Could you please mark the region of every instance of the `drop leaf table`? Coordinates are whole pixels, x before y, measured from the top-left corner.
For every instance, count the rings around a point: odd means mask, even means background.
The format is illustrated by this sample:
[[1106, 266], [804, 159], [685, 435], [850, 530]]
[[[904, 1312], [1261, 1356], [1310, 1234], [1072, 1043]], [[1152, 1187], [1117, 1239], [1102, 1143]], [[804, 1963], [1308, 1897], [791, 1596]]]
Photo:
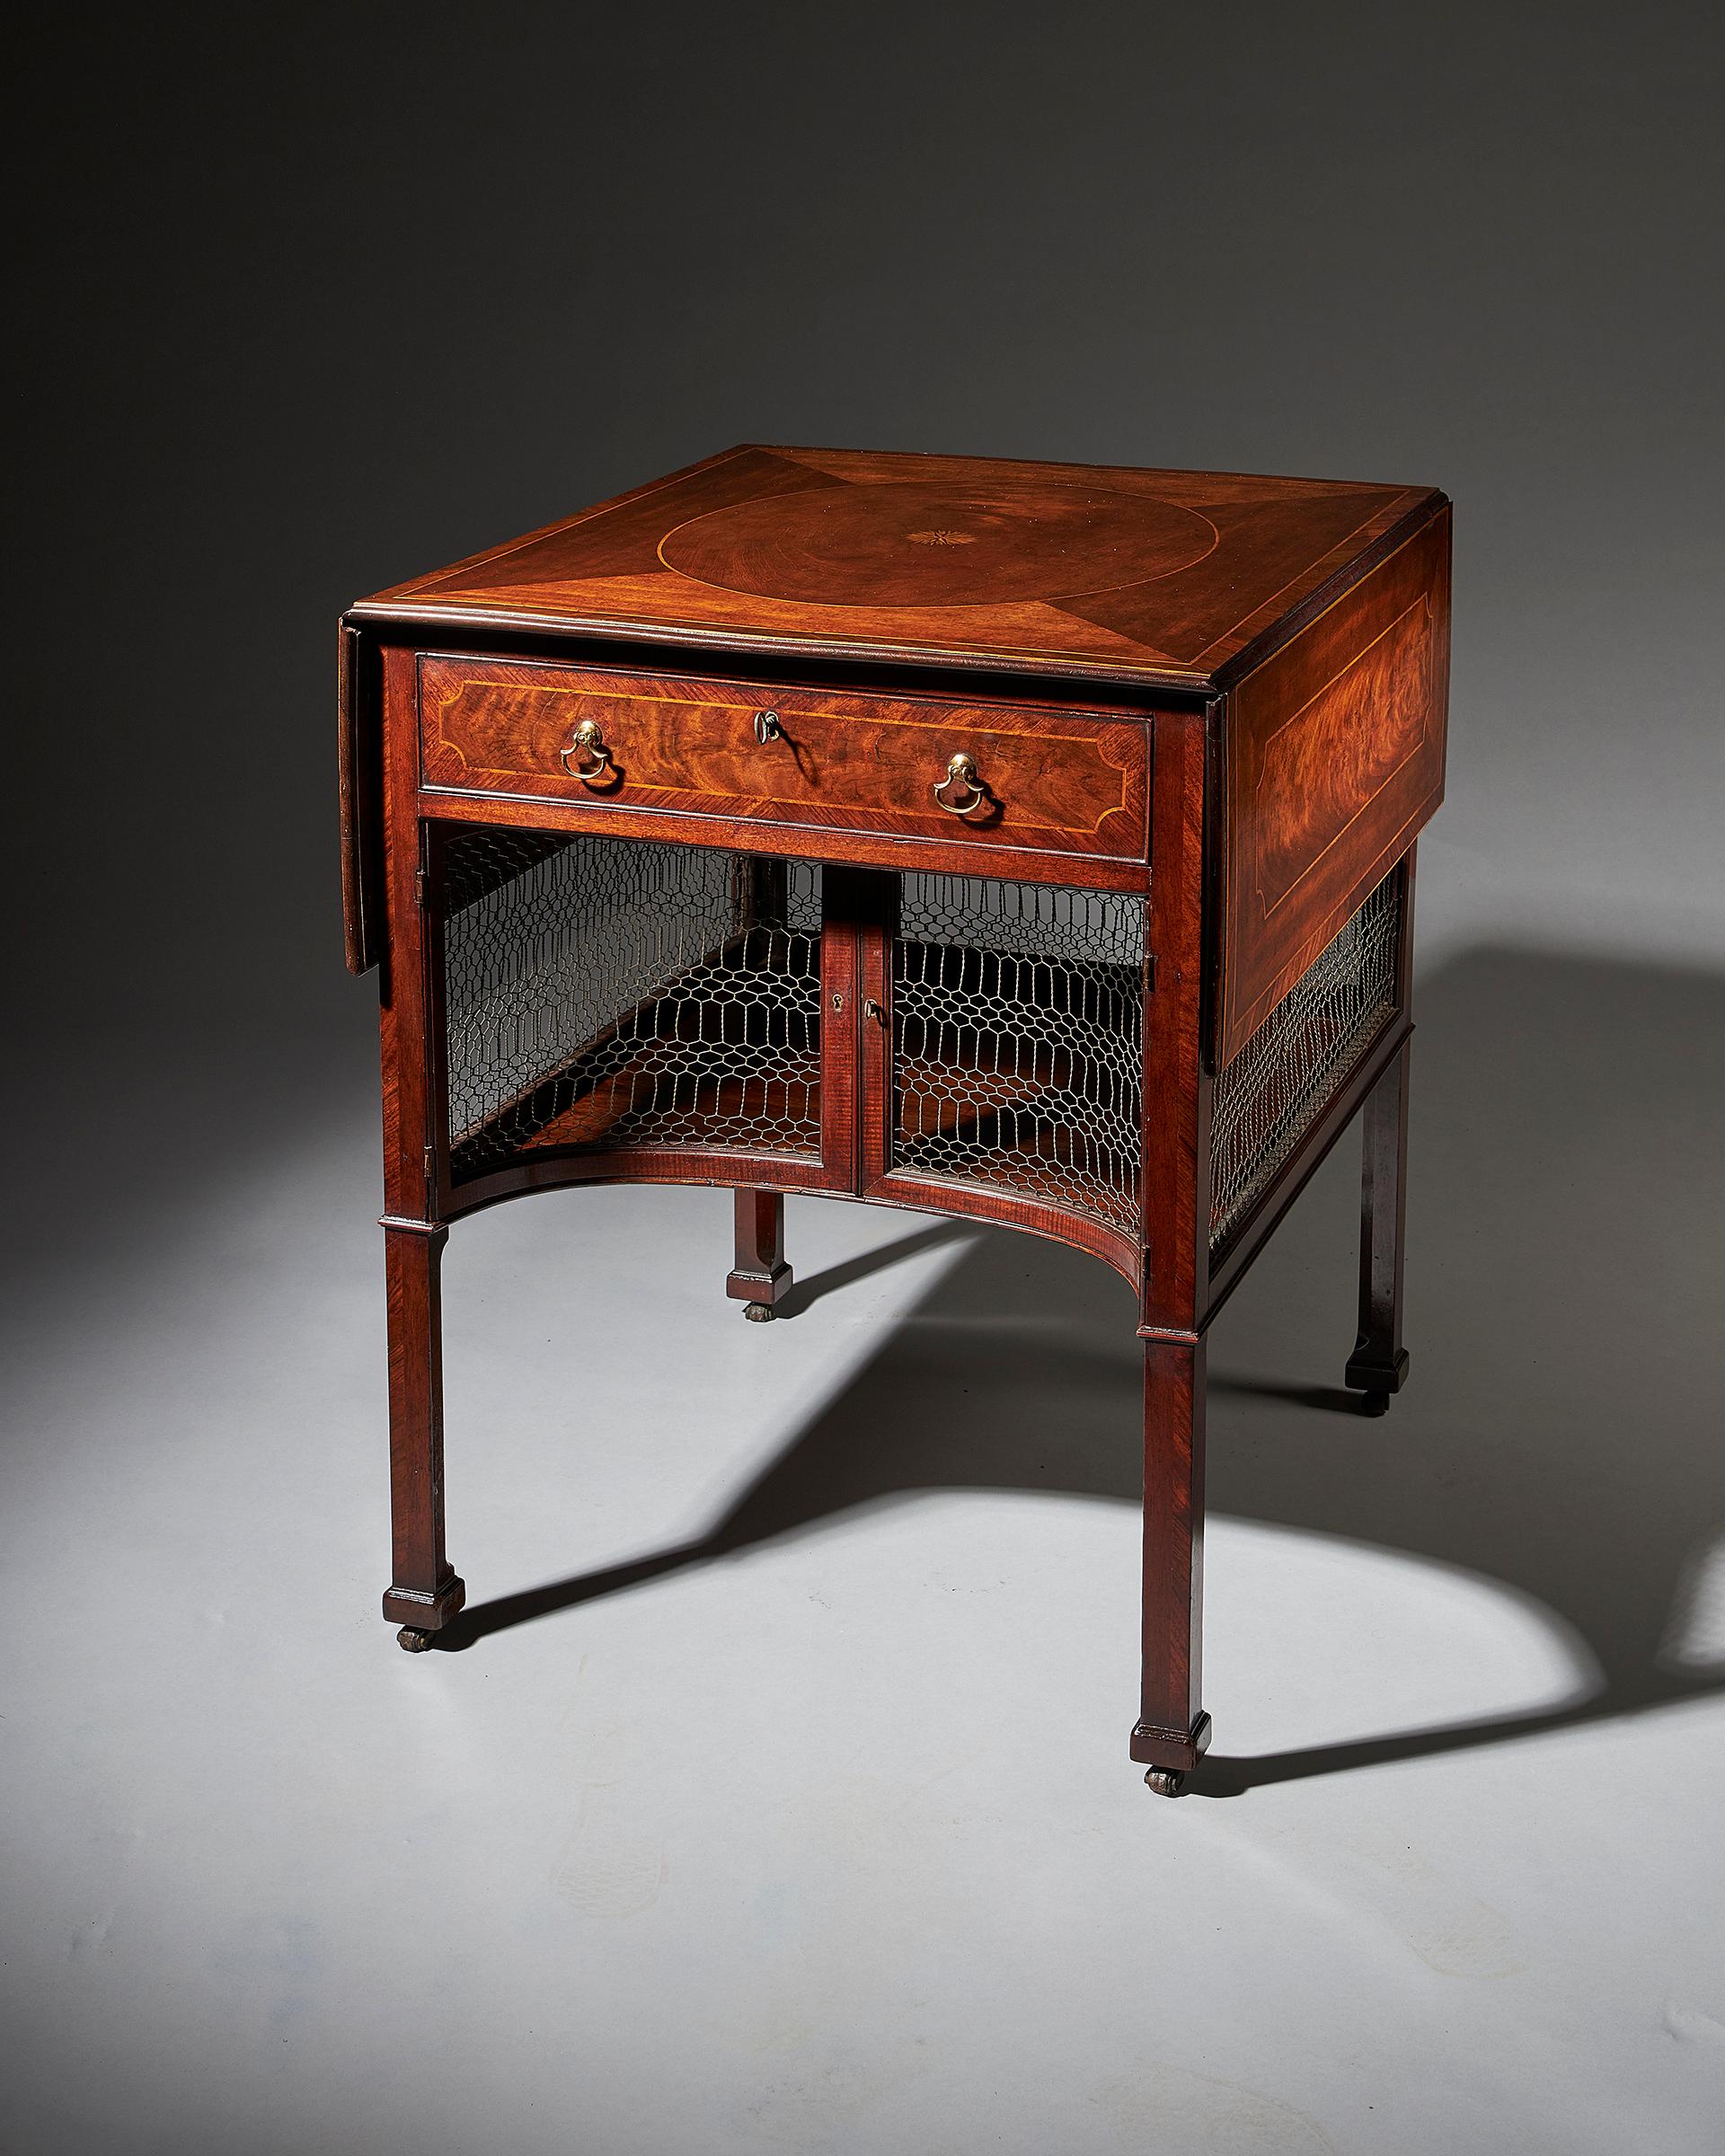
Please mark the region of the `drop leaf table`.
[[349, 965], [380, 969], [394, 1562], [383, 1609], [409, 1649], [428, 1647], [464, 1601], [445, 1549], [438, 1270], [449, 1223], [505, 1197], [573, 1182], [631, 1180], [732, 1187], [737, 1242], [727, 1292], [763, 1320], [786, 1291], [783, 1194], [813, 1191], [997, 1223], [1075, 1244], [1123, 1273], [1138, 1295], [1144, 1367], [1143, 1692], [1129, 1749], [1160, 1792], [1176, 1794], [1208, 1740], [1199, 1686], [1206, 1329], [1321, 1158], [1358, 1112], [1364, 1127], [1358, 1332], [1345, 1380], [1378, 1410], [1407, 1376], [1400, 1314], [1415, 837], [1442, 799], [1447, 687], [1449, 505], [1423, 487], [744, 446], [353, 606], [341, 623], [342, 859]]

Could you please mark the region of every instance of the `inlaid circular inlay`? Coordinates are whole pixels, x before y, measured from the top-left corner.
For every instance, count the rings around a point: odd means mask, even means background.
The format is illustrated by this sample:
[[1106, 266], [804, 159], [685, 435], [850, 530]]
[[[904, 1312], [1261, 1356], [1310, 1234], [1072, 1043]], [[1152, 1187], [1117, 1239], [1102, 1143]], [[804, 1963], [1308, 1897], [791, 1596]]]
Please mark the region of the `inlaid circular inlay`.
[[926, 482], [833, 487], [760, 498], [711, 512], [674, 529], [660, 542], [659, 557], [673, 570], [718, 588], [799, 603], [871, 607], [1011, 605], [1106, 590], [1165, 577], [1203, 558], [1216, 544], [1216, 528], [1201, 515], [1155, 498], [1040, 481], [968, 485]]

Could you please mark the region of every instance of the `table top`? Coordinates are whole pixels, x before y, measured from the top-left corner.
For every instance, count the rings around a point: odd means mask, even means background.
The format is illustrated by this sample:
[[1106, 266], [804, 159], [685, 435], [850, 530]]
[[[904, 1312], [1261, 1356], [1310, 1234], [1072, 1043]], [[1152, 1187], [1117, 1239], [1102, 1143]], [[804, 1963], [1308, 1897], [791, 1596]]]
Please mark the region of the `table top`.
[[1432, 488], [1317, 480], [743, 445], [512, 542], [358, 602], [349, 618], [541, 633], [639, 638], [727, 649], [753, 649], [854, 660], [893, 659], [1196, 688], [1225, 686], [1444, 504]]

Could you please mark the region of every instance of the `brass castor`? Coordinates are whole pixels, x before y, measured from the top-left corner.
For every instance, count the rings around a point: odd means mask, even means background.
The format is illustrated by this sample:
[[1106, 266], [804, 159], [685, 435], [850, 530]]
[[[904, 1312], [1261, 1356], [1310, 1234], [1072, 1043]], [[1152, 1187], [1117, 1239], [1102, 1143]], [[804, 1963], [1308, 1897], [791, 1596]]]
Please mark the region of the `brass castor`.
[[435, 1635], [431, 1630], [411, 1627], [404, 1627], [398, 1632], [398, 1644], [405, 1652], [420, 1653], [429, 1650], [433, 1645]]
[[1184, 1788], [1186, 1777], [1181, 1772], [1152, 1768], [1146, 1773], [1146, 1783], [1154, 1792], [1167, 1798], [1178, 1797]]
[[771, 1321], [774, 1318], [774, 1312], [771, 1303], [749, 1301], [744, 1303], [744, 1315], [747, 1321], [756, 1322]]

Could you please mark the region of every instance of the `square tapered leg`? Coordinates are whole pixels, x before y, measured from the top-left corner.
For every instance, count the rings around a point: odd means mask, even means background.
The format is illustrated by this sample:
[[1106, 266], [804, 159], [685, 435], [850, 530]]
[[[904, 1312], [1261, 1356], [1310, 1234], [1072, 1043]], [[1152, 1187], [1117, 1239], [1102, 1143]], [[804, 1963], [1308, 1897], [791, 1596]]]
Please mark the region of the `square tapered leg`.
[[385, 1230], [388, 1330], [393, 1578], [382, 1602], [385, 1619], [404, 1628], [401, 1643], [411, 1650], [420, 1648], [464, 1606], [464, 1585], [449, 1566], [445, 1553], [440, 1273], [447, 1226], [386, 1222]]
[[773, 1318], [775, 1304], [790, 1288], [794, 1276], [783, 1255], [783, 1197], [778, 1192], [756, 1188], [740, 1188], [735, 1194], [735, 1259], [726, 1284], [728, 1296], [744, 1302], [746, 1318], [759, 1321]]
[[1345, 1372], [1345, 1384], [1366, 1394], [1367, 1411], [1381, 1412], [1406, 1381], [1411, 1359], [1401, 1343], [1411, 1043], [1406, 1042], [1375, 1085], [1364, 1106], [1358, 1336]]
[[1151, 1785], [1172, 1795], [1208, 1744], [1209, 1722], [1200, 1705], [1206, 1350], [1201, 1338], [1147, 1339], [1145, 1344], [1143, 1652], [1140, 1718], [1131, 1737], [1131, 1757], [1151, 1768]]

